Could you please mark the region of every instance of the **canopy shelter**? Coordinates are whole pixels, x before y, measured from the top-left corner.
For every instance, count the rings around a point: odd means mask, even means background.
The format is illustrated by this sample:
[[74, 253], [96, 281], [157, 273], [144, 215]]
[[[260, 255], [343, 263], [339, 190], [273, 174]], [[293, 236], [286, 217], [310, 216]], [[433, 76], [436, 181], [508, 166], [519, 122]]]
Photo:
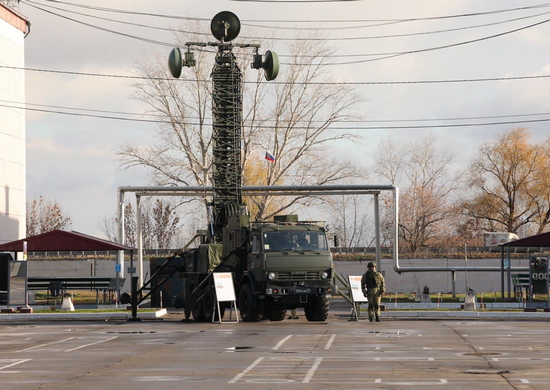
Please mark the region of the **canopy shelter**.
[[[511, 278], [510, 271], [520, 271], [529, 272], [529, 267], [510, 267], [510, 247], [525, 247], [546, 248], [550, 248], [550, 232], [547, 232], [500, 244], [501, 250], [501, 279], [502, 295], [504, 299], [504, 272], [507, 271], [508, 277], [508, 298], [511, 294], [511, 287], [510, 282]], [[506, 246], [507, 253], [506, 264], [505, 261], [505, 256], [504, 252]]]
[[499, 245], [502, 247], [550, 247], [550, 232], [545, 232], [547, 233], [542, 233], [537, 235], [526, 237], [522, 239], [511, 241]]
[[135, 248], [105, 240], [81, 233], [73, 231], [54, 230], [49, 232], [0, 245], [0, 251], [11, 252], [23, 252], [25, 241], [27, 246], [27, 251], [37, 252], [46, 251], [76, 251], [117, 250], [126, 250], [133, 251]]
[[[50, 232], [18, 240], [0, 245], [0, 252], [12, 252], [16, 253], [15, 259], [18, 252], [38, 252], [103, 251], [130, 251], [130, 257], [132, 262], [134, 248], [73, 231], [54, 230]], [[23, 261], [11, 261], [5, 258], [5, 267], [0, 264], [0, 294], [5, 294], [8, 306], [12, 303], [21, 304], [26, 302], [29, 279], [27, 275], [27, 263]], [[97, 287], [100, 278], [93, 277], [87, 278], [76, 278], [66, 277], [61, 280], [57, 278], [39, 278], [41, 282], [66, 284], [70, 281]], [[121, 278], [121, 266], [117, 264], [115, 277], [117, 298], [120, 298]], [[17, 277], [13, 277], [14, 273], [10, 270], [10, 266], [18, 269]]]

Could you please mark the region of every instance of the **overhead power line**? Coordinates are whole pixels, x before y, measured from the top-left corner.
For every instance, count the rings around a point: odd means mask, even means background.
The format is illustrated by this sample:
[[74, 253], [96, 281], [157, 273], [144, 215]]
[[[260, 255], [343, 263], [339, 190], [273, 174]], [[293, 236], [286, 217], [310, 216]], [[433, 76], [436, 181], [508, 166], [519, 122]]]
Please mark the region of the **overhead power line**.
[[[550, 122], [550, 118], [513, 120], [473, 123], [438, 124], [426, 125], [415, 125], [383, 126], [377, 125], [373, 126], [367, 125], [330, 126], [329, 128], [333, 130], [388, 130], [411, 129], [442, 128], [454, 128], [484, 126], [511, 125], [546, 122]], [[170, 120], [133, 118], [76, 112], [61, 111], [54, 109], [24, 107], [19, 103], [14, 102], [13, 104], [4, 104], [0, 103], [0, 107], [45, 113], [83, 117], [123, 121], [163, 124], [169, 124], [175, 122]], [[535, 116], [550, 115], [550, 113], [540, 113], [536, 114], [526, 114], [495, 116], [479, 117], [450, 118], [446, 119], [423, 119], [401, 120], [373, 120], [358, 122], [356, 123], [393, 122], [399, 122], [442, 121], [473, 120]], [[39, 107], [52, 107], [70, 110], [78, 110], [111, 113], [119, 113], [129, 115], [141, 115], [136, 113], [130, 113], [96, 110], [71, 108], [71, 107], [52, 106], [33, 104]], [[180, 124], [193, 126], [204, 125], [211, 125], [211, 123], [187, 122], [179, 122]], [[297, 125], [292, 128], [299, 129], [306, 129], [311, 126], [303, 126]], [[262, 125], [262, 128], [268, 128], [272, 129], [277, 127], [270, 125]], [[245, 124], [244, 127], [251, 127]]]
[[36, 6], [25, 0], [21, 0], [21, 2], [31, 7], [52, 15], [74, 22], [89, 27], [102, 31], [134, 39], [140, 40], [146, 42], [164, 46], [172, 47], [174, 43], [165, 42], [141, 37], [110, 29], [102, 27], [85, 22], [72, 18], [50, 11], [41, 7]]
[[[550, 18], [542, 21], [518, 28], [510, 30], [504, 32], [483, 37], [455, 43], [420, 49], [400, 52], [376, 53], [369, 53], [354, 55], [359, 56], [378, 57], [358, 60], [335, 62], [323, 64], [325, 66], [334, 66], [364, 63], [389, 59], [405, 55], [421, 53], [451, 48], [479, 42], [499, 37], [535, 27], [541, 25], [550, 21]], [[173, 43], [164, 42], [141, 37], [98, 26], [61, 15], [55, 13], [47, 10], [41, 7], [38, 7], [32, 4], [32, 0], [21, 0], [26, 4], [47, 13], [55, 15], [71, 21], [104, 31], [127, 37], [165, 46], [173, 46]], [[289, 65], [287, 62], [282, 65]], [[346, 38], [348, 40], [353, 38]]]
[[[502, 21], [475, 25], [448, 29], [396, 34], [368, 36], [336, 37], [320, 38], [311, 37], [307, 38], [293, 37], [289, 38], [281, 37], [274, 38], [254, 37], [240, 37], [247, 39], [273, 40], [286, 41], [336, 41], [367, 40], [397, 38], [415, 36], [430, 35], [460, 31], [477, 28], [486, 27], [528, 19], [540, 16], [546, 15], [550, 12], [546, 12], [533, 15], [519, 17]], [[46, 12], [48, 12], [42, 8], [30, 4], [37, 4], [48, 8], [92, 18], [111, 22], [140, 27], [165, 31], [178, 31], [190, 34], [206, 36], [211, 36], [206, 32], [199, 32], [179, 30], [162, 27], [152, 26], [140, 23], [134, 23], [121, 20], [102, 17], [69, 10], [44, 4], [31, 0], [23, 0], [24, 3]], [[96, 26], [99, 29], [139, 39], [145, 39], [134, 35], [121, 33], [117, 31]], [[367, 54], [339, 55], [337, 54], [333, 57], [367, 56], [368, 55], [386, 55], [387, 53], [379, 54]], [[72, 21], [79, 22], [75, 19], [69, 18], [50, 11], [49, 13]], [[323, 31], [330, 30], [330, 27], [323, 27]], [[536, 8], [546, 7], [550, 5], [536, 6]], [[89, 26], [95, 26], [88, 23], [81, 22]], [[300, 30], [301, 28], [295, 28], [291, 30]], [[50, 1], [48, 2], [63, 3], [56, 1]], [[311, 30], [311, 27], [302, 29]], [[417, 19], [405, 19], [409, 21]], [[280, 27], [272, 27], [274, 28], [281, 29]], [[261, 26], [252, 26], [255, 27], [263, 27]], [[280, 56], [285, 58], [285, 55]]]
[[[417, 21], [460, 18], [467, 17], [472, 17], [534, 9], [550, 7], [550, 3], [544, 3], [535, 5], [480, 12], [426, 17], [412, 18], [390, 19], [354, 19], [336, 20], [332, 19], [328, 20], [311, 19], [307, 20], [280, 20], [258, 19], [244, 19], [240, 21], [245, 22], [281, 23], [353, 23], [370, 22], [395, 22], [399, 23]], [[104, 7], [94, 6], [83, 4], [78, 4], [70, 2], [57, 0], [46, 0], [49, 2], [100, 11], [135, 15], [148, 16], [181, 20], [196, 20], [210, 22], [212, 18], [203, 18], [182, 16], [142, 12]]]
[[[408, 80], [366, 81], [334, 82], [308, 82], [308, 84], [315, 85], [394, 85], [429, 84], [458, 83], [485, 82], [525, 80], [532, 80], [550, 78], [550, 75], [534, 75], [530, 76], [519, 76], [501, 77], [481, 78], [461, 79], [417, 80]], [[185, 81], [210, 83], [211, 79], [188, 79], [184, 78], [176, 79], [172, 77], [152, 77], [123, 75], [99, 73], [69, 71], [35, 68], [25, 67], [19, 67], [0, 65], [0, 68], [38, 72], [60, 74], [84, 76], [144, 80], [161, 80], [180, 82]], [[270, 84], [276, 84], [285, 85], [290, 83], [281, 81], [271, 81]], [[244, 81], [245, 84], [256, 84], [256, 81]]]
[[468, 40], [451, 44], [444, 45], [421, 49], [399, 52], [389, 53], [367, 54], [364, 56], [382, 56], [378, 58], [343, 62], [329, 63], [325, 65], [345, 65], [363, 63], [383, 60], [397, 57], [410, 54], [415, 54], [444, 49], [461, 46], [469, 44], [483, 41], [500, 37], [531, 28], [550, 22], [550, 18], [546, 20], [515, 29], [496, 34], [491, 35], [480, 38]]
[[[122, 24], [156, 30], [173, 32], [175, 31], [190, 34], [212, 36], [208, 33], [195, 32], [191, 31], [179, 30], [171, 28], [154, 26], [149, 25], [141, 23], [135, 23], [122, 20], [103, 17], [98, 16], [70, 10], [45, 4], [30, 0], [23, 0], [23, 3], [28, 3], [28, 5], [35, 4], [52, 9], [78, 15], [100, 20]], [[62, 16], [57, 14], [52, 12], [55, 16]]]

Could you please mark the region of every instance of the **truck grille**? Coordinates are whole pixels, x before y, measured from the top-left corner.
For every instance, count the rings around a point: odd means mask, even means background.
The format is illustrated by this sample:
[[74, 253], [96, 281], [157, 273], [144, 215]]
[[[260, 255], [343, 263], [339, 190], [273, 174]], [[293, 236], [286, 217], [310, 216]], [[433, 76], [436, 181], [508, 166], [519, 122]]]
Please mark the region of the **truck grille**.
[[282, 272], [278, 272], [277, 276], [277, 280], [282, 281], [286, 281], [309, 280], [318, 280], [320, 279], [318, 271], [306, 271], [308, 272], [300, 273]]

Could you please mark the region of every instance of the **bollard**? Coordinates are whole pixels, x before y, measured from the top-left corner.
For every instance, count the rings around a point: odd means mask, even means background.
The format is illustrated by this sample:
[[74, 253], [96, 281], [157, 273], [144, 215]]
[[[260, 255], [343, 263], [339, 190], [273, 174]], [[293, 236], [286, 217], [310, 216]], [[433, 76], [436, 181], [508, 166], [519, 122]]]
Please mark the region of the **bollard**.
[[131, 281], [131, 305], [132, 317], [127, 320], [129, 321], [141, 321], [141, 319], [137, 317], [137, 292], [138, 277], [132, 276]]

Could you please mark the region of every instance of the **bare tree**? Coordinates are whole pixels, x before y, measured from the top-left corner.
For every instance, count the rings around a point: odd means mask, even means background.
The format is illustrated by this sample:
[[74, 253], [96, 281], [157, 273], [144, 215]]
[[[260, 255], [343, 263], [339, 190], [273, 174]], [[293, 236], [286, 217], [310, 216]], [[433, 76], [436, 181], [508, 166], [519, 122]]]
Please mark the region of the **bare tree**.
[[548, 209], [547, 192], [548, 177], [544, 175], [547, 170], [547, 156], [541, 146], [530, 144], [530, 134], [525, 128], [516, 128], [503, 134], [494, 142], [488, 142], [480, 148], [477, 156], [469, 166], [469, 182], [473, 192], [473, 198], [463, 202], [463, 207], [469, 217], [482, 221], [485, 228], [492, 231], [504, 231], [516, 233], [522, 227], [526, 226], [538, 219], [540, 232], [546, 226], [545, 215]]
[[334, 231], [340, 240], [340, 245], [347, 248], [362, 246], [371, 246], [374, 240], [374, 235], [372, 229], [367, 228], [373, 225], [365, 208], [366, 199], [365, 195], [338, 195], [326, 200], [330, 202], [329, 208]]
[[[164, 203], [161, 199], [155, 199], [152, 206], [150, 201], [144, 201], [141, 206], [142, 240], [144, 249], [169, 249], [172, 245], [179, 244], [178, 236], [180, 233], [180, 218], [174, 210], [173, 202]], [[137, 229], [136, 214], [134, 208], [131, 203], [127, 203], [124, 208], [124, 220], [125, 244], [133, 247], [137, 246]], [[101, 231], [112, 241], [118, 242], [118, 217], [105, 218], [100, 226]]]
[[151, 211], [152, 233], [155, 240], [155, 246], [158, 248], [170, 248], [175, 238], [179, 233], [180, 229], [179, 225], [180, 221], [180, 218], [169, 204], [164, 205], [162, 201], [156, 198], [154, 206]]
[[[136, 237], [137, 233], [137, 229], [134, 209], [131, 203], [126, 203], [124, 206], [124, 240], [123, 245], [127, 245], [133, 247], [137, 247], [137, 242]], [[119, 243], [118, 228], [119, 220], [117, 216], [112, 217], [104, 217], [104, 218], [99, 225], [99, 227], [102, 232], [110, 241]]]
[[418, 140], [411, 145], [407, 144], [398, 145], [390, 139], [381, 143], [379, 150], [379, 155], [376, 172], [382, 177], [387, 178], [400, 188], [399, 236], [414, 256], [418, 249], [434, 243], [441, 232], [446, 222], [450, 221], [455, 212], [451, 198], [458, 185], [458, 177], [452, 177], [447, 170], [454, 155], [444, 150], [438, 151], [435, 146], [435, 140], [433, 136], [428, 136]]
[[532, 201], [535, 213], [532, 219], [535, 226], [534, 233], [537, 234], [543, 233], [550, 223], [550, 191], [548, 190], [550, 187], [550, 137], [549, 136], [542, 145], [539, 145], [541, 157], [537, 160], [537, 168], [534, 174], [536, 178], [528, 190], [528, 195]]
[[41, 196], [39, 198], [27, 201], [26, 210], [26, 224], [27, 236], [29, 237], [49, 232], [55, 230], [65, 230], [71, 228], [71, 218], [65, 214], [61, 207], [56, 200], [48, 200]]
[[[339, 131], [327, 131], [336, 122], [353, 118], [353, 109], [361, 101], [350, 85], [329, 83], [333, 80], [327, 66], [333, 53], [322, 41], [309, 40], [294, 44], [289, 48], [292, 55], [289, 65], [281, 69], [277, 85], [267, 85], [258, 73], [251, 77], [244, 71], [245, 107], [242, 140], [242, 160], [245, 173], [250, 171], [247, 167], [260, 166], [260, 177], [244, 177], [243, 184], [290, 185], [336, 183], [357, 173], [355, 167], [344, 159], [331, 156], [330, 147], [333, 141], [351, 139], [353, 135]], [[149, 167], [154, 183], [164, 185], [210, 185], [212, 135], [210, 117], [212, 89], [208, 77], [213, 61], [212, 54], [205, 51], [197, 51], [196, 66], [187, 69], [183, 80], [169, 79], [165, 58], [150, 59], [140, 65], [140, 70], [146, 81], [136, 86], [136, 98], [146, 102], [154, 113], [167, 124], [159, 127], [156, 143], [147, 146], [127, 145], [117, 152], [123, 167], [138, 165]], [[297, 205], [311, 201], [301, 197], [275, 200], [268, 195], [248, 199], [257, 219], [264, 219]], [[267, 149], [276, 157], [274, 163], [264, 164], [263, 156]], [[241, 56], [236, 48], [238, 58], [247, 58], [241, 69], [249, 68], [250, 53]], [[180, 34], [180, 45], [195, 38]]]

